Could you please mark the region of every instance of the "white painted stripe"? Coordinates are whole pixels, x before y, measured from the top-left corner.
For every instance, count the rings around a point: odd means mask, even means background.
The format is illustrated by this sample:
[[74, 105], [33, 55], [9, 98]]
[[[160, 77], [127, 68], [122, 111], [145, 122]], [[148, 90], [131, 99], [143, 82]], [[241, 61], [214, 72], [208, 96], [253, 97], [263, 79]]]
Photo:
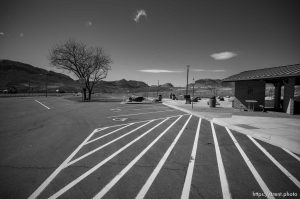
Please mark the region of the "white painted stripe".
[[99, 137], [95, 138], [94, 139], [87, 142], [86, 145], [98, 140], [103, 138], [107, 136], [117, 132], [123, 129], [132, 125], [134, 124], [132, 123], [130, 123], [126, 125], [113, 131], [103, 135]]
[[130, 142], [121, 148], [105, 159], [83, 174], [64, 187], [56, 193], [49, 198], [50, 199], [54, 199], [60, 196], [78, 183], [94, 172], [99, 168], [116, 156], [130, 146], [152, 131], [152, 130], [156, 128], [169, 119], [170, 118], [166, 118], [166, 119], [162, 121], [158, 124], [153, 127], [147, 131]]
[[131, 134], [141, 128], [147, 125], [152, 122], [154, 121], [152, 120], [132, 130], [127, 133], [122, 135], [123, 136], [120, 136], [113, 140], [105, 144], [100, 146], [93, 150], [81, 156], [76, 159], [72, 160], [74, 161], [69, 162], [67, 166], [69, 166], [88, 156], [96, 152], [113, 143], [130, 134]]
[[142, 188], [139, 192], [136, 197], [137, 199], [141, 199], [144, 198], [144, 197], [148, 191], [150, 187], [160, 171], [167, 159], [174, 147], [177, 142], [185, 129], [192, 116], [191, 114], [190, 116], [178, 134], [169, 147], [162, 158], [159, 162], [158, 164]]
[[223, 163], [221, 154], [217, 138], [214, 126], [212, 120], [211, 122], [211, 126], [213, 137], [215, 148], [217, 160], [218, 167], [220, 180], [221, 184], [222, 191], [223, 197], [223, 199], [230, 199], [231, 197], [231, 196], [227, 179], [224, 166]]
[[158, 140], [173, 126], [183, 117], [181, 116], [178, 118], [154, 140], [137, 156], [120, 172], [103, 188], [102, 189], [98, 194], [94, 196], [94, 199], [99, 199], [103, 197], [121, 178], [138, 162], [143, 156]]
[[171, 109], [168, 107], [151, 107], [149, 108], [134, 109], [128, 109], [125, 111], [132, 111], [139, 110], [152, 109]]
[[233, 141], [235, 145], [239, 151], [244, 160], [251, 172], [254, 177], [258, 183], [265, 194], [266, 197], [270, 199], [274, 199], [275, 198], [271, 195], [270, 194], [271, 192], [259, 174], [248, 157], [243, 150], [236, 139], [235, 138], [229, 129], [226, 126], [226, 129], [228, 133]]
[[282, 149], [292, 156], [299, 161], [300, 161], [300, 158], [296, 155], [287, 149], [282, 147]]
[[66, 167], [67, 167], [68, 162], [73, 158], [76, 154], [84, 145], [94, 134], [96, 132], [95, 130], [77, 147], [70, 155], [55, 171], [39, 186], [29, 197], [29, 199], [33, 199], [38, 197], [41, 193], [51, 182], [60, 172], [62, 170]]
[[186, 113], [186, 114], [173, 115], [160, 118], [146, 120], [134, 122], [121, 124], [111, 126], [105, 127], [97, 128], [100, 130], [102, 130], [104, 128], [105, 128], [105, 129], [114, 127], [121, 126], [129, 124], [135, 124], [145, 122], [152, 120], [154, 121], [163, 119], [167, 118], [171, 118], [176, 117], [183, 115], [190, 115]]
[[252, 136], [247, 135], [252, 142], [269, 158], [287, 177], [299, 188], [300, 188], [300, 182], [290, 173], [289, 172], [289, 171], [284, 168], [274, 157], [255, 140], [251, 137]]
[[178, 110], [173, 109], [171, 110], [160, 111], [150, 112], [137, 113], [133, 114], [121, 115], [111, 116], [106, 118], [120, 117], [126, 116], [139, 115], [145, 114], [156, 113], [165, 112], [176, 111]]
[[194, 168], [198, 143], [199, 135], [201, 123], [201, 118], [199, 118], [199, 120], [196, 132], [195, 137], [191, 154], [190, 161], [188, 166], [188, 170], [187, 171], [183, 188], [181, 196], [181, 199], [188, 199], [189, 197], [192, 180], [192, 179]]
[[36, 102], [48, 109], [50, 109], [50, 108], [37, 100], [35, 100]]
[[135, 106], [132, 104], [124, 104], [124, 105], [120, 107], [116, 107], [121, 109], [124, 108], [129, 108], [144, 107], [160, 107], [160, 105], [155, 105], [147, 104], [143, 104]]

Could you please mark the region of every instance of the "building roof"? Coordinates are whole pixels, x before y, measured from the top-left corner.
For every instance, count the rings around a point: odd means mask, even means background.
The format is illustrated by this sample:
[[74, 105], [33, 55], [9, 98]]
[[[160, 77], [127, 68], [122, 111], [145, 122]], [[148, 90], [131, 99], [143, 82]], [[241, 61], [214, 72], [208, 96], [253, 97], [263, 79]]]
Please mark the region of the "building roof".
[[268, 79], [279, 78], [295, 76], [300, 76], [300, 64], [295, 64], [293, 65], [281, 66], [277, 67], [260, 69], [256, 70], [245, 71], [235, 75], [230, 76], [224, 79], [223, 80], [223, 81], [230, 82], [240, 81], [249, 80]]

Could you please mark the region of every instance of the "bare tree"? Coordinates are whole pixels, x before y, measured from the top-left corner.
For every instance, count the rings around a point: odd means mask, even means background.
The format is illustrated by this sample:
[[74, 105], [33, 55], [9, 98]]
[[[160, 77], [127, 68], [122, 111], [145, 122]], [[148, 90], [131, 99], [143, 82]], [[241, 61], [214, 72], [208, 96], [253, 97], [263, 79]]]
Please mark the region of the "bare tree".
[[[98, 82], [106, 77], [112, 61], [110, 57], [104, 53], [103, 49], [98, 47], [88, 47], [84, 44], [80, 42], [73, 40], [68, 40], [67, 42], [54, 46], [50, 51], [50, 61], [52, 65], [58, 67], [56, 68], [64, 69], [73, 73], [80, 79], [84, 80], [84, 86], [83, 90], [84, 96], [84, 100], [91, 100], [91, 95], [93, 91], [94, 87]], [[86, 92], [88, 90], [88, 97], [87, 99]]]

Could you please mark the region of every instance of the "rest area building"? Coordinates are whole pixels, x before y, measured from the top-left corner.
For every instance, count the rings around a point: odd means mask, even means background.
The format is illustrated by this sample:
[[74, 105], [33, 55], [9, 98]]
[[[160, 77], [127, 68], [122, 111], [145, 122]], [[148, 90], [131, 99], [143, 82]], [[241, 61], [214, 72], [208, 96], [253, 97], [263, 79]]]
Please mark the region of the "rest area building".
[[300, 79], [300, 64], [293, 64], [295, 65], [290, 65], [254, 70], [245, 71], [235, 75], [223, 79], [224, 82], [234, 82], [234, 93], [235, 99], [233, 103], [233, 108], [245, 108], [249, 107], [249, 103], [252, 103], [253, 109], [258, 110], [262, 109], [262, 107], [266, 107], [266, 85], [272, 85], [274, 88], [273, 96], [271, 96], [272, 102], [273, 100], [272, 107], [267, 107], [277, 111], [284, 112], [290, 114], [299, 114], [300, 110], [300, 97], [298, 93], [294, 90], [299, 91]]

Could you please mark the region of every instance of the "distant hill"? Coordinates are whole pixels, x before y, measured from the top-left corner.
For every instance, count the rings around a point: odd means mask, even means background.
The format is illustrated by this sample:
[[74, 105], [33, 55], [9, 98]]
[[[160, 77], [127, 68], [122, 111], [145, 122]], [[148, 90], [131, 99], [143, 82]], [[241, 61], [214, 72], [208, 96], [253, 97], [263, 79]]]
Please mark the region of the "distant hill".
[[[78, 80], [74, 80], [70, 77], [66, 75], [59, 73], [32, 66], [32, 65], [10, 60], [0, 60], [0, 90], [6, 90], [4, 89], [14, 90], [18, 92], [28, 92], [30, 88], [30, 92], [44, 92], [46, 87], [46, 80], [47, 82], [47, 87], [49, 92], [53, 92], [57, 89], [67, 92], [75, 92], [80, 91], [80, 86]], [[128, 80], [123, 79], [118, 81], [100, 81], [95, 87], [95, 92], [106, 92], [110, 93], [119, 92], [136, 92], [148, 90], [147, 88], [150, 87], [145, 83], [140, 81]]]
[[0, 90], [7, 89], [15, 89], [19, 92], [28, 92], [29, 87], [31, 91], [41, 91], [45, 89], [46, 81], [48, 82], [48, 87], [49, 91], [59, 88], [66, 90], [70, 89], [79, 88], [78, 83], [68, 76], [63, 74], [51, 71], [48, 71], [44, 69], [32, 66], [32, 65], [10, 60], [0, 60]]
[[[66, 75], [59, 73], [32, 66], [32, 65], [10, 60], [0, 60], [0, 90], [4, 90], [6, 89], [18, 92], [20, 93], [25, 92], [44, 92], [46, 87], [46, 81], [47, 83], [47, 87], [49, 92], [54, 92], [58, 89], [62, 91], [69, 92], [76, 92], [80, 91], [80, 86], [78, 80], [74, 80], [70, 77]], [[156, 85], [151, 86], [141, 81], [139, 81], [122, 79], [117, 81], [100, 81], [95, 87], [94, 92], [112, 93], [116, 93], [149, 92], [147, 91], [154, 92], [171, 91], [179, 88], [175, 87], [171, 83], [167, 83], [160, 85], [158, 89]], [[226, 82], [224, 83], [218, 79], [201, 79], [196, 81], [196, 86], [202, 88], [225, 87], [231, 87], [230, 83]]]
[[233, 87], [233, 84], [230, 82], [222, 82], [222, 80], [220, 79], [200, 79], [195, 81], [195, 86], [202, 88], [208, 88], [225, 87]]

